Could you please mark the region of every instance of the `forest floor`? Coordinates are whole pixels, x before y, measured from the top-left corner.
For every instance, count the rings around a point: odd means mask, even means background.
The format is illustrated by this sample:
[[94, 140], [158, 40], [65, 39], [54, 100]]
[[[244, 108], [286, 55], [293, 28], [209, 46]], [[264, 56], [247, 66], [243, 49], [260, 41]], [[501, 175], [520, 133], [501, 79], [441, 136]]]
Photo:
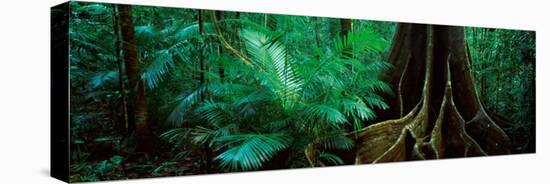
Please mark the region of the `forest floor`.
[[[78, 139], [73, 140], [71, 146], [71, 157], [70, 178], [71, 182], [80, 181], [114, 180], [157, 177], [168, 176], [176, 176], [191, 175], [201, 173], [214, 173], [219, 172], [216, 168], [211, 166], [207, 169], [205, 168], [204, 157], [200, 149], [191, 144], [181, 146], [187, 150], [173, 150], [171, 146], [167, 143], [161, 143], [156, 145], [151, 153], [136, 152], [130, 149], [125, 149], [131, 141], [125, 138], [117, 132], [121, 132], [113, 127], [111, 122], [104, 123], [99, 123], [98, 126], [78, 130], [78, 135], [72, 137], [78, 137]], [[175, 160], [177, 154], [181, 154], [179, 159]]]

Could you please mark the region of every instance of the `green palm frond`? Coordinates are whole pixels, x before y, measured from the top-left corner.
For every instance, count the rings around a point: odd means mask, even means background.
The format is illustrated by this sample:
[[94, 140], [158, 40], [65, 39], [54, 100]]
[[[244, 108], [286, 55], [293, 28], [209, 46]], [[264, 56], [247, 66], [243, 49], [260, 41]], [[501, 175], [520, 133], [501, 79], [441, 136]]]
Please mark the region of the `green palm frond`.
[[[177, 29], [173, 35], [174, 35], [175, 40], [180, 41], [184, 41], [192, 39], [200, 39], [201, 37], [199, 26], [198, 22], [194, 22], [194, 23], [182, 26], [181, 28]], [[207, 36], [211, 36], [215, 35], [214, 27], [213, 27], [211, 23], [203, 23], [204, 31], [204, 35]]]
[[230, 116], [232, 113], [230, 110], [229, 104], [222, 102], [216, 102], [212, 100], [206, 100], [206, 101], [202, 103], [197, 107], [195, 111], [205, 120], [209, 123], [213, 125], [217, 125], [219, 126], [222, 121], [231, 119]]
[[228, 149], [214, 158], [220, 162], [220, 166], [224, 168], [229, 168], [234, 171], [241, 170], [253, 170], [260, 169], [264, 163], [272, 158], [280, 151], [286, 149], [289, 145], [289, 141], [281, 134], [241, 134], [237, 135], [225, 136], [216, 139], [216, 141], [222, 143], [224, 147], [228, 147]]
[[92, 88], [94, 88], [95, 89], [100, 87], [106, 83], [108, 82], [112, 82], [118, 79], [118, 75], [119, 75], [117, 71], [105, 71], [107, 72], [102, 72], [98, 73], [93, 77], [92, 78], [91, 83], [90, 81]]
[[236, 106], [243, 106], [251, 104], [254, 104], [262, 102], [267, 102], [275, 100], [271, 91], [263, 87], [260, 87], [256, 89], [255, 90], [245, 94], [239, 98], [237, 98], [234, 102]]
[[333, 164], [334, 165], [343, 165], [344, 163], [344, 161], [338, 156], [334, 154], [324, 152], [320, 152], [322, 153], [319, 153], [319, 158], [325, 160], [329, 163]]
[[190, 109], [193, 105], [199, 102], [200, 100], [201, 95], [205, 93], [206, 89], [206, 87], [199, 87], [198, 89], [189, 94], [185, 96], [181, 96], [176, 99], [177, 102], [179, 102], [177, 106], [173, 109], [168, 118], [167, 121], [168, 122], [175, 126], [181, 126], [182, 123], [185, 115]]
[[161, 50], [156, 53], [154, 58], [152, 62], [147, 66], [141, 77], [145, 82], [147, 84], [148, 88], [153, 89], [158, 86], [158, 85], [164, 78], [167, 73], [169, 73], [170, 68], [174, 66], [174, 61], [172, 55], [169, 51], [170, 50]]
[[273, 34], [273, 32], [264, 26], [252, 21], [247, 19], [225, 19], [221, 22], [229, 24], [233, 23], [246, 27], [246, 29], [252, 30], [258, 32], [265, 34]]
[[345, 84], [344, 81], [334, 75], [330, 74], [325, 74], [327, 75], [321, 74], [319, 74], [312, 78], [311, 85], [307, 85], [317, 91], [327, 91], [328, 93], [327, 89], [340, 90], [345, 88]]
[[159, 138], [164, 139], [171, 143], [175, 145], [181, 145], [182, 142], [185, 141], [191, 131], [191, 129], [185, 128], [174, 128], [161, 134]]
[[335, 53], [343, 53], [343, 58], [347, 54], [353, 54], [351, 53], [347, 53], [351, 50], [352, 52], [373, 51], [380, 52], [385, 50], [386, 45], [386, 41], [379, 36], [376, 32], [370, 29], [363, 29], [365, 30], [355, 32], [351, 32], [345, 37], [337, 37], [335, 40]]
[[213, 82], [209, 84], [208, 84], [206, 88], [211, 95], [221, 97], [235, 95], [246, 92], [254, 91], [257, 89], [253, 86], [237, 83], [227, 83]]
[[99, 53], [112, 53], [111, 50], [112, 48], [106, 45], [102, 42], [97, 42], [98, 39], [91, 35], [86, 35], [79, 32], [71, 31], [70, 34], [70, 40], [71, 44], [73, 44], [79, 46], [75, 48], [79, 48], [86, 49], [89, 51], [96, 51]]
[[[142, 74], [142, 78], [150, 89], [156, 88], [160, 82], [164, 79], [166, 74], [174, 67], [175, 63], [174, 57], [175, 57], [184, 62], [189, 62], [190, 58], [189, 54], [188, 45], [189, 40], [202, 38], [199, 29], [198, 23], [194, 23], [189, 25], [185, 25], [178, 27], [181, 23], [176, 24], [176, 26], [172, 26], [168, 29], [160, 31], [151, 25], [139, 26], [135, 27], [137, 40], [142, 40], [143, 43], [149, 43], [149, 40], [153, 40], [161, 38], [169, 42], [168, 47], [162, 46], [166, 48], [153, 53], [152, 59]], [[210, 23], [204, 23], [205, 35], [210, 35], [215, 34]]]
[[77, 13], [81, 13], [85, 12], [91, 15], [95, 15], [108, 14], [110, 13], [108, 8], [104, 5], [100, 4], [89, 4], [91, 5], [86, 5], [78, 7], [75, 11]]
[[362, 88], [367, 91], [374, 92], [378, 91], [386, 93], [391, 95], [393, 92], [390, 86], [386, 83], [385, 82], [378, 79], [368, 78], [364, 78], [362, 79], [364, 86], [363, 84]]
[[262, 33], [246, 29], [242, 31], [242, 36], [244, 39], [247, 47], [246, 48], [252, 59], [255, 65], [259, 66], [272, 80], [267, 81], [271, 84], [269, 86], [274, 88], [282, 101], [284, 109], [289, 109], [293, 106], [295, 101], [299, 98], [299, 91], [302, 91], [303, 80], [295, 70], [296, 64], [294, 60], [289, 55], [284, 45], [277, 41], [281, 37], [270, 37]]
[[145, 41], [155, 39], [159, 36], [160, 36], [160, 31], [157, 29], [152, 25], [145, 25], [141, 26], [137, 26], [134, 28], [135, 32], [135, 35], [138, 40], [143, 40]]
[[385, 103], [383, 98], [377, 94], [371, 93], [364, 97], [363, 98], [366, 103], [371, 107], [375, 107], [384, 110], [389, 109], [389, 106]]
[[307, 117], [311, 120], [313, 121], [318, 120], [322, 120], [327, 122], [332, 126], [337, 127], [341, 127], [343, 124], [348, 122], [344, 114], [338, 110], [338, 109], [325, 104], [314, 104], [308, 106], [305, 112]]
[[375, 118], [375, 114], [373, 110], [368, 107], [363, 100], [358, 97], [357, 97], [353, 99], [343, 99], [341, 103], [342, 103], [343, 108], [346, 115], [354, 117], [364, 121], [369, 120], [371, 120]]
[[[233, 104], [238, 110], [238, 115], [242, 118], [247, 118], [259, 113], [260, 113], [260, 108], [267, 106], [271, 104], [278, 104], [277, 99], [271, 90], [267, 89], [264, 87], [260, 87], [253, 91], [243, 93], [239, 95], [239, 97], [234, 99]], [[274, 110], [278, 109], [278, 106], [275, 105], [270, 107]]]
[[[205, 127], [199, 126], [196, 127], [192, 133], [193, 142], [198, 144], [207, 145], [211, 148], [215, 142], [219, 139], [217, 138], [230, 136], [231, 132], [229, 130], [236, 129], [235, 124], [230, 124], [230, 125], [223, 127], [215, 129], [210, 129]], [[221, 148], [216, 148], [215, 151], [219, 150]]]
[[[253, 86], [246, 85], [234, 83], [226, 83], [214, 82], [209, 84], [198, 87], [196, 90], [190, 93], [180, 95], [176, 100], [178, 104], [172, 111], [168, 117], [167, 122], [175, 126], [179, 126], [183, 121], [184, 117], [186, 113], [192, 110], [198, 110], [192, 108], [193, 105], [198, 104], [201, 100], [201, 96], [207, 93], [214, 97], [220, 97], [235, 96], [247, 92], [252, 92], [258, 90]], [[218, 102], [210, 101], [213, 103], [217, 103]], [[209, 105], [207, 103], [203, 105]]]
[[366, 72], [369, 72], [377, 74], [381, 71], [385, 71], [391, 68], [393, 66], [389, 63], [384, 61], [371, 61], [373, 62], [369, 62], [365, 64], [364, 64]]
[[334, 135], [320, 138], [319, 141], [320, 145], [327, 149], [338, 149], [347, 150], [351, 149], [354, 145], [354, 141], [341, 133], [339, 133]]

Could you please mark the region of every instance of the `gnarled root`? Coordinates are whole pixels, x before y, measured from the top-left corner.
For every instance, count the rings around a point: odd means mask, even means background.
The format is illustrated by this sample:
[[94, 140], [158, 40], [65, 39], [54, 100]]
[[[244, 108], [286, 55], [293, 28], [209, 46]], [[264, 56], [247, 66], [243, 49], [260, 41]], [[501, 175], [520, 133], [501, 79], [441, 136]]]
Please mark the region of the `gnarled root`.
[[[474, 85], [473, 78], [467, 67], [470, 63], [464, 38], [463, 28], [448, 26], [435, 26], [415, 24], [400, 24], [393, 43], [390, 59], [395, 68], [389, 76], [392, 86], [397, 92], [397, 97], [387, 98], [388, 103], [392, 105], [393, 115], [398, 114], [398, 118], [376, 123], [348, 135], [356, 140], [355, 149], [355, 164], [401, 161], [464, 157], [506, 154], [510, 153], [510, 140], [498, 124], [506, 123], [500, 118], [495, 119], [483, 108]], [[312, 152], [306, 149], [306, 156], [313, 165], [323, 165]], [[388, 113], [387, 116], [392, 117], [392, 113]]]
[[[413, 110], [403, 117], [395, 120], [389, 120], [369, 126], [359, 131], [357, 141], [356, 164], [385, 162], [409, 160], [418, 160], [490, 155], [505, 154], [510, 153], [510, 140], [504, 132], [485, 111], [478, 98], [469, 71], [461, 70], [468, 63], [466, 57], [454, 57], [453, 54], [465, 56], [464, 52], [456, 51], [449, 51], [443, 65], [436, 65], [434, 61], [434, 30], [433, 26], [427, 26], [426, 35], [426, 53], [425, 76], [422, 95], [422, 99]], [[457, 91], [462, 93], [468, 89], [467, 93], [455, 95], [462, 100], [467, 100], [477, 112], [475, 116], [466, 122], [463, 113], [456, 107], [454, 99], [453, 88], [467, 88]], [[439, 74], [439, 77], [444, 78], [444, 88], [441, 102], [438, 106], [433, 98], [439, 96], [433, 92], [438, 90], [433, 78], [433, 74]], [[445, 43], [447, 48], [457, 47], [456, 40], [446, 38]], [[429, 111], [439, 106], [439, 111], [431, 116]], [[438, 66], [442, 73], [434, 71], [434, 66]], [[458, 28], [447, 28], [446, 34]], [[430, 121], [430, 117], [434, 117], [435, 121]], [[441, 32], [438, 38], [441, 42]], [[453, 82], [459, 83], [453, 87]], [[400, 80], [398, 86], [402, 85]]]

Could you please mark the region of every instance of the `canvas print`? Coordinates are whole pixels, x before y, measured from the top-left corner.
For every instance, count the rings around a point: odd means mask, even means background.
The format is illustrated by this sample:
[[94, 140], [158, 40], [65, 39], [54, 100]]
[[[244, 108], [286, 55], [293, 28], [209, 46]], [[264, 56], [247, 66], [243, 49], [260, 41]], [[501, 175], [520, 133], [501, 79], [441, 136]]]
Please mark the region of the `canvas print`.
[[[306, 168], [377, 163], [531, 153], [535, 152], [535, 31], [377, 21], [305, 16], [96, 3], [73, 1], [62, 6], [52, 8], [52, 16], [57, 16], [52, 29], [66, 29], [65, 39], [51, 39], [66, 44], [69, 76], [69, 125], [67, 179], [71, 182], [79, 182], [281, 169]], [[52, 53], [63, 54], [59, 47], [52, 46]], [[53, 127], [64, 122], [52, 122]]]

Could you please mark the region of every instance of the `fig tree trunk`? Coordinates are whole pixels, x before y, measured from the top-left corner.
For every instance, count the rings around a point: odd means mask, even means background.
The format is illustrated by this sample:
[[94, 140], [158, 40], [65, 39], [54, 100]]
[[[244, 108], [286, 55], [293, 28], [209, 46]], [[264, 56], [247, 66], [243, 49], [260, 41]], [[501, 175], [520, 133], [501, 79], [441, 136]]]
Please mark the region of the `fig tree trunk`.
[[473, 77], [469, 69], [471, 61], [464, 35], [464, 28], [451, 26], [437, 26], [417, 24], [399, 24], [390, 51], [389, 60], [394, 67], [385, 75], [396, 95], [386, 98], [386, 102], [392, 107], [379, 115], [384, 121], [366, 127], [353, 136], [356, 140], [355, 164], [413, 160], [492, 155], [510, 154], [510, 139], [499, 126], [501, 119], [494, 117], [485, 111], [475, 87]]

